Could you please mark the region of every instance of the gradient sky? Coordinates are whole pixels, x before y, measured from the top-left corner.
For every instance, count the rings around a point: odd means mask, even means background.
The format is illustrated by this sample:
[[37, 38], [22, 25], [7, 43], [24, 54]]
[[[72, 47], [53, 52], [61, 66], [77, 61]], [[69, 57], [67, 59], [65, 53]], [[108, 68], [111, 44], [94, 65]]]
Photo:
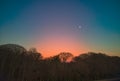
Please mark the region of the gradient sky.
[[38, 51], [42, 53], [42, 55], [46, 57], [54, 55], [64, 51], [73, 53], [74, 55], [78, 55], [78, 54], [91, 51], [94, 52], [99, 52], [106, 53], [110, 55], [115, 55], [120, 56], [120, 8], [119, 3], [120, 5], [120, 0], [0, 0], [0, 44], [12, 43], [21, 45], [27, 48], [28, 49], [32, 47], [36, 47]]

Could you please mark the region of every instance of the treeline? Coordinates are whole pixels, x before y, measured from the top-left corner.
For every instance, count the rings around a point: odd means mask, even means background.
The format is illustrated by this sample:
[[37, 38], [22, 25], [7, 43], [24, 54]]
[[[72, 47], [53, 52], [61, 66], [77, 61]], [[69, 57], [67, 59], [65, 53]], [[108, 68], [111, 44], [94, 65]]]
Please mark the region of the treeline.
[[0, 45], [0, 81], [92, 81], [100, 79], [108, 78], [120, 73], [120, 57], [116, 56], [109, 56], [105, 54], [99, 53], [95, 53], [91, 52], [79, 55], [74, 57], [71, 53], [65, 52], [60, 53], [55, 56], [44, 59], [40, 53], [39, 53], [33, 48], [28, 51], [23, 47], [18, 45], [12, 44], [8, 44], [4, 45]]

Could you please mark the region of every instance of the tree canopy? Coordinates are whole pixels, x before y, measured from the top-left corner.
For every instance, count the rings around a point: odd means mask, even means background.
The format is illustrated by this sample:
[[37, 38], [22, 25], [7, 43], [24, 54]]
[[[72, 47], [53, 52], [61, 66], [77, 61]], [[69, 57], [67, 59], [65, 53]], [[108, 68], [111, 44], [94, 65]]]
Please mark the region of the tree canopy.
[[[38, 51], [34, 48], [31, 48], [31, 49], [27, 51], [24, 47], [19, 45], [13, 44], [7, 44], [5, 45], [0, 45], [0, 81], [92, 81], [106, 78], [113, 77], [118, 74], [120, 74], [120, 57], [116, 56], [109, 56], [105, 54], [101, 53], [88, 52], [88, 53], [81, 54], [78, 56], [72, 56], [74, 55], [68, 52], [62, 52], [56, 55], [45, 59], [46, 58], [43, 58], [42, 54], [37, 52]], [[70, 62], [66, 62], [70, 59], [72, 60]]]

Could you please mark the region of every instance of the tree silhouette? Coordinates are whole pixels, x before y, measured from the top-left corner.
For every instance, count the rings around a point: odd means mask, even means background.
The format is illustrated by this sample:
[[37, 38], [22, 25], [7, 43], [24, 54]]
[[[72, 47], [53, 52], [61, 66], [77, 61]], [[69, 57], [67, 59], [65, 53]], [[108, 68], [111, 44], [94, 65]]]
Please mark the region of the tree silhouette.
[[58, 54], [60, 59], [61, 59], [62, 62], [67, 62], [68, 60], [69, 59], [73, 57], [73, 55], [71, 53], [67, 52], [60, 52], [62, 53]]
[[37, 60], [41, 60], [43, 58], [41, 54], [37, 52], [36, 48], [30, 48], [28, 52], [29, 56], [34, 59]]
[[12, 54], [21, 54], [27, 51], [25, 48], [19, 45], [15, 44], [6, 44], [4, 45], [0, 45], [0, 51], [9, 52], [7, 53], [12, 52], [14, 53]]
[[[101, 53], [88, 52], [88, 53], [81, 54], [78, 56], [73, 57], [73, 56], [71, 53], [67, 52], [62, 52], [57, 55], [47, 58], [43, 58], [41, 54], [42, 53], [36, 52], [38, 51], [34, 48], [32, 48], [28, 51], [23, 47], [19, 45], [13, 44], [6, 44], [4, 45], [0, 45], [0, 81], [40, 81], [92, 81], [106, 78], [110, 78], [120, 74], [120, 57], [116, 56], [109, 56], [105, 54]], [[69, 59], [73, 60], [69, 62], [68, 61]]]

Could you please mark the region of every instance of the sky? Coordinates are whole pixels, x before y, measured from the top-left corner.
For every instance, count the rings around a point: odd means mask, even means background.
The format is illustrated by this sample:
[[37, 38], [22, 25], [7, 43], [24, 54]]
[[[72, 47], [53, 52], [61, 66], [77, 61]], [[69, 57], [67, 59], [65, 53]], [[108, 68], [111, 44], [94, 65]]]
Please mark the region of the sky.
[[0, 45], [3, 44], [9, 44], [7, 43], [17, 44], [21, 45], [28, 49], [34, 47], [44, 56], [46, 57], [55, 55], [61, 52], [70, 52], [74, 55], [78, 55], [82, 53], [89, 52], [98, 52], [105, 53], [109, 55], [115, 55], [120, 56], [120, 5], [119, 7], [120, 1], [118, 0], [0, 0]]

